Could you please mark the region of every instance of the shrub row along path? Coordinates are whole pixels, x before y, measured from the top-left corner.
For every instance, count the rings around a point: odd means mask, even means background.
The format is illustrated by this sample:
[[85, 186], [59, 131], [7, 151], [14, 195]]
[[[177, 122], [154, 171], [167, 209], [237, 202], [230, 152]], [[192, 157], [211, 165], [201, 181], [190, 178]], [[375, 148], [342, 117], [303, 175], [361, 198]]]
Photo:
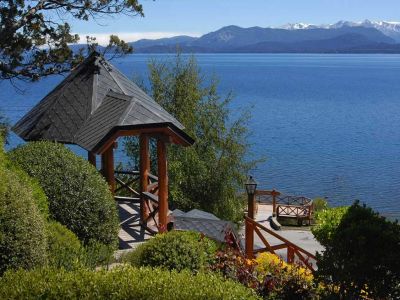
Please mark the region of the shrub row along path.
[[[314, 237], [311, 231], [302, 229], [285, 229], [284, 227], [280, 230], [275, 232], [284, 238], [313, 254], [316, 254], [317, 251], [320, 252], [324, 250], [324, 248]], [[268, 204], [261, 204], [261, 202], [258, 206], [258, 212], [256, 213], [255, 220], [264, 226], [272, 230], [272, 229], [268, 220], [272, 215], [272, 205]], [[263, 235], [272, 246], [283, 243], [276, 238], [262, 231]], [[265, 247], [263, 243], [256, 233], [254, 235], [254, 249], [259, 249]], [[286, 250], [281, 250], [276, 253], [286, 260], [287, 255]], [[242, 237], [244, 237], [245, 228], [243, 227], [240, 232]], [[242, 243], [244, 246], [244, 239]]]
[[[132, 203], [127, 201], [118, 201], [118, 209], [120, 221], [119, 242], [119, 246], [120, 252], [130, 251], [151, 237], [139, 225], [139, 204]], [[320, 252], [325, 249], [314, 237], [311, 231], [302, 229], [283, 229], [275, 232], [295, 244], [313, 254], [314, 254], [318, 251]], [[272, 215], [272, 205], [266, 204], [259, 204], [255, 219], [258, 222], [267, 228], [272, 229], [268, 220]], [[264, 236], [271, 245], [276, 245], [282, 243], [278, 239], [264, 232], [263, 231]], [[254, 242], [255, 241], [254, 249], [264, 248], [263, 241], [255, 234]], [[281, 250], [276, 253], [286, 260], [286, 250]], [[245, 228], [243, 227], [240, 231], [241, 236], [244, 237]], [[241, 245], [245, 244], [244, 238]]]

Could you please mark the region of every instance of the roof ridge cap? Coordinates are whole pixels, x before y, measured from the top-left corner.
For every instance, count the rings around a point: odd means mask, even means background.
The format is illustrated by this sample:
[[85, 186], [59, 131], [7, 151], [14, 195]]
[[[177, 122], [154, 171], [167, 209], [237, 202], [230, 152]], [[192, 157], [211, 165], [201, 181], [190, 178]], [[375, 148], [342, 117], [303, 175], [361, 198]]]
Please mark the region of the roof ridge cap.
[[102, 56], [100, 60], [99, 58], [99, 63], [103, 65], [103, 66], [110, 75], [119, 88], [126, 94], [129, 94], [123, 84], [120, 83], [117, 79], [113, 73], [114, 69], [117, 70], [118, 70], [115, 66], [111, 64], [108, 60], [103, 57]]

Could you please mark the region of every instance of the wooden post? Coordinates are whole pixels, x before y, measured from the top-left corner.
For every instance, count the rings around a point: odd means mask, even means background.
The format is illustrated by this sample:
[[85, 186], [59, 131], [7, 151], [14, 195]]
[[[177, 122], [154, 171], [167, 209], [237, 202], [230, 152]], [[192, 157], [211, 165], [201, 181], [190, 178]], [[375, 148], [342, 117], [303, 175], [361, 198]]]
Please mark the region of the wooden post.
[[249, 259], [253, 258], [254, 254], [253, 252], [254, 242], [254, 233], [253, 226], [247, 219], [245, 222], [245, 249], [246, 257]]
[[275, 217], [277, 216], [276, 207], [276, 196], [279, 195], [279, 192], [278, 192], [274, 190], [273, 191], [272, 189], [271, 194], [273, 198], [273, 212], [272, 216]]
[[[148, 136], [141, 134], [139, 138], [140, 154], [140, 189], [141, 193], [146, 192], [148, 185], [148, 175], [150, 171], [149, 142]], [[141, 195], [140, 210], [140, 220], [143, 225], [144, 221], [148, 218], [149, 213], [148, 208], [146, 204], [147, 199]]]
[[103, 175], [108, 183], [111, 191], [113, 194], [115, 190], [115, 185], [114, 164], [114, 158], [113, 153], [114, 143], [112, 143], [108, 149], [102, 154], [102, 169]]
[[94, 152], [88, 151], [88, 160], [96, 169], [96, 154]]
[[163, 139], [158, 139], [157, 142], [158, 176], [158, 180], [159, 192], [158, 190], [159, 210], [158, 214], [159, 220], [159, 232], [166, 232], [167, 228], [168, 201], [168, 185], [167, 162], [167, 153], [166, 144]]
[[291, 264], [294, 263], [294, 249], [290, 246], [288, 246], [287, 249], [287, 262]]
[[[246, 257], [250, 259], [251, 258], [253, 258], [254, 254], [253, 255], [254, 241], [254, 231], [253, 226], [250, 222], [246, 221], [245, 226], [245, 247]], [[254, 214], [255, 206], [254, 208], [255, 202], [255, 195], [253, 194], [249, 194], [248, 197], [248, 218], [254, 220]]]

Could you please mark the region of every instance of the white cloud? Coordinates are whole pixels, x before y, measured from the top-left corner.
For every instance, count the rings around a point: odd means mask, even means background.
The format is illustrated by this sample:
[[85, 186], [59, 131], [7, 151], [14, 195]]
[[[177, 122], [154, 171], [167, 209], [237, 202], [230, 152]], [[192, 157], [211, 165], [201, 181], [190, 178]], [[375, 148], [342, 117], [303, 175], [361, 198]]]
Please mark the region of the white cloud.
[[86, 36], [96, 37], [96, 41], [101, 45], [107, 45], [109, 40], [110, 35], [117, 35], [118, 37], [126, 42], [133, 42], [142, 39], [155, 39], [172, 37], [182, 35], [186, 35], [196, 37], [202, 35], [198, 33], [178, 32], [135, 32], [131, 33], [125, 32], [119, 32], [115, 33], [78, 33], [80, 37], [80, 43], [86, 43]]

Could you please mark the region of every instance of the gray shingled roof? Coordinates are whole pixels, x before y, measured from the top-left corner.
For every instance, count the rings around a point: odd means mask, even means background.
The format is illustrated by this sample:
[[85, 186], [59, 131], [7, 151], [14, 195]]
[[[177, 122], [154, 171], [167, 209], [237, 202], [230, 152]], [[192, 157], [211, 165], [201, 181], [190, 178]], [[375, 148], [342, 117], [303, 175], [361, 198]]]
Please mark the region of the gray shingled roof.
[[186, 213], [176, 208], [171, 214], [175, 230], [194, 231], [199, 232], [212, 239], [221, 242], [225, 242], [226, 234], [231, 233], [239, 240], [233, 224], [231, 222], [220, 219], [211, 213], [196, 209], [194, 209]]
[[185, 217], [196, 218], [205, 219], [216, 220], [220, 220], [219, 218], [214, 215], [215, 214], [210, 213], [200, 210], [196, 209], [192, 209], [192, 210], [184, 214]]
[[227, 233], [230, 232], [235, 233], [233, 225], [229, 221], [194, 218], [182, 216], [175, 216], [174, 219], [174, 230], [194, 231], [199, 232], [212, 239], [220, 242], [224, 242]]
[[171, 126], [175, 132], [183, 136], [189, 143], [193, 143], [192, 139], [183, 132], [184, 126], [165, 110], [134, 83], [125, 76], [115, 67], [99, 54], [94, 53], [81, 64], [76, 69], [19, 121], [15, 125], [12, 130], [26, 141], [39, 140], [48, 140], [79, 145], [88, 151], [92, 151], [105, 141], [112, 131], [116, 129]]

